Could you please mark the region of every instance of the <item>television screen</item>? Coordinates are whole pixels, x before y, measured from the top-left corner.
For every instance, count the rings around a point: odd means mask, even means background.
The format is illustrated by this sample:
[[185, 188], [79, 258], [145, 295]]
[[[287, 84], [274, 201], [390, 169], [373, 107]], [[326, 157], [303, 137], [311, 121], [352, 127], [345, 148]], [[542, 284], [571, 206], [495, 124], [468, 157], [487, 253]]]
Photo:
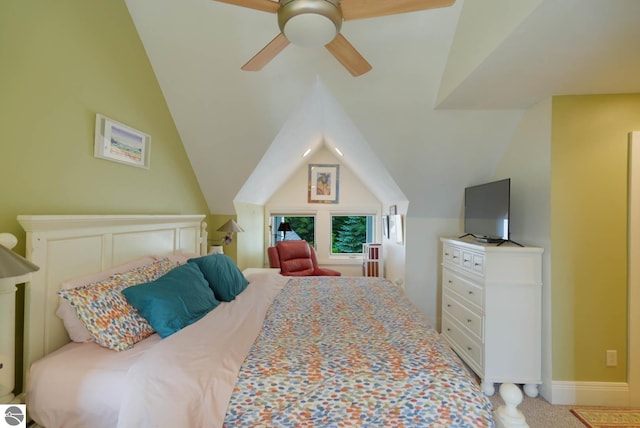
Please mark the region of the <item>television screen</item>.
[[497, 181], [465, 188], [464, 207], [464, 228], [465, 234], [471, 234], [479, 240], [487, 242], [495, 242], [509, 239], [510, 189], [510, 178]]

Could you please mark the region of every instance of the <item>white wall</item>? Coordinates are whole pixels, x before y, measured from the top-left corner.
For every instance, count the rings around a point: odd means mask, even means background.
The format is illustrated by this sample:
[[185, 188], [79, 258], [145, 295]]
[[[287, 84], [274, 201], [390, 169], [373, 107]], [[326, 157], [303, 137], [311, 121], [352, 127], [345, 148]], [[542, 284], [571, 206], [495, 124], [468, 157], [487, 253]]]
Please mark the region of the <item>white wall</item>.
[[406, 263], [406, 278], [405, 291], [410, 300], [424, 313], [427, 318], [438, 330], [440, 329], [441, 307], [441, 252], [440, 237], [450, 237], [459, 235], [460, 223], [460, 218], [425, 218], [407, 217], [407, 223], [406, 252], [407, 256]]
[[[512, 239], [527, 245], [543, 247], [545, 251], [543, 258], [543, 374], [551, 380], [550, 317], [550, 271], [549, 267], [550, 245], [550, 158], [551, 136], [551, 99], [534, 106], [525, 112], [492, 177], [487, 177], [486, 182], [494, 179], [510, 177], [512, 181], [511, 207], [512, 213]], [[431, 218], [406, 216], [406, 275], [405, 288], [407, 296], [419, 307], [433, 325], [440, 329], [441, 291], [441, 246], [438, 238], [460, 236], [463, 232], [463, 186], [457, 192], [451, 193], [449, 203], [459, 207], [459, 216], [452, 218]]]
[[[311, 215], [316, 215], [316, 250], [319, 264], [339, 270], [345, 275], [360, 275], [362, 260], [361, 256], [354, 256], [348, 260], [343, 257], [330, 256], [331, 245], [328, 232], [330, 228], [330, 214], [342, 213], [365, 212], [380, 218], [382, 210], [382, 205], [354, 174], [339, 159], [326, 149], [322, 147], [279, 188], [269, 200], [265, 206], [265, 215], [267, 219], [274, 213], [307, 213]], [[339, 204], [308, 204], [308, 164], [339, 164]], [[376, 228], [376, 242], [381, 242], [382, 237], [380, 223]], [[265, 227], [265, 242], [269, 242], [269, 230]]]
[[438, 95], [437, 104], [443, 101], [490, 56], [493, 51], [516, 29], [527, 16], [539, 6], [542, 0], [513, 1], [509, 0], [484, 0], [482, 1], [468, 1], [464, 3], [452, 45], [450, 49], [445, 70]]
[[508, 149], [495, 171], [494, 178], [511, 177], [511, 238], [524, 245], [540, 247], [544, 248], [543, 259], [543, 314], [542, 355], [543, 384], [541, 390], [541, 395], [551, 401], [552, 358], [551, 349], [551, 269], [550, 265], [551, 255], [550, 203], [551, 181], [551, 125], [552, 103], [550, 98], [533, 106], [525, 112]]

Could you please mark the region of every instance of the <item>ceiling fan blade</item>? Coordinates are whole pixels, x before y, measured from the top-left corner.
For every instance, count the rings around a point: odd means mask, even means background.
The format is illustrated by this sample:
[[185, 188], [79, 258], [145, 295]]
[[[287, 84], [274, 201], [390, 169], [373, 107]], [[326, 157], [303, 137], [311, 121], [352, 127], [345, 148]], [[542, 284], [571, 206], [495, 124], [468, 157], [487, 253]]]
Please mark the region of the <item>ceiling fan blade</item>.
[[355, 77], [359, 76], [371, 70], [371, 66], [359, 52], [349, 43], [345, 37], [339, 34], [335, 39], [325, 46], [328, 51]]
[[369, 18], [388, 15], [398, 14], [417, 11], [451, 6], [456, 0], [341, 0], [341, 6], [344, 20], [351, 20]]
[[263, 11], [267, 12], [276, 13], [280, 5], [279, 3], [271, 0], [215, 0], [220, 2], [249, 8]]
[[241, 68], [243, 71], [259, 71], [287, 46], [290, 44], [289, 40], [281, 33], [280, 33], [260, 51], [245, 64]]

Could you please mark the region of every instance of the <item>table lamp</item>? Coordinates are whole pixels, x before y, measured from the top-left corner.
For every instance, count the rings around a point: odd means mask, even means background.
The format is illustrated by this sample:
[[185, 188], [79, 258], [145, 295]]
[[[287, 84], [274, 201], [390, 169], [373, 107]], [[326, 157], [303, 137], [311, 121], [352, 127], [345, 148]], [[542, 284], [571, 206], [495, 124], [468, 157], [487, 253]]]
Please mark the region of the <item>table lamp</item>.
[[286, 232], [291, 231], [292, 231], [291, 227], [289, 222], [281, 222], [278, 228], [278, 231], [283, 232], [283, 241], [286, 240]]
[[244, 232], [244, 229], [237, 224], [232, 218], [224, 224], [219, 228], [218, 227], [217, 231], [222, 232], [227, 232], [226, 236], [222, 240], [223, 243], [229, 245], [233, 240], [232, 235], [233, 233]]

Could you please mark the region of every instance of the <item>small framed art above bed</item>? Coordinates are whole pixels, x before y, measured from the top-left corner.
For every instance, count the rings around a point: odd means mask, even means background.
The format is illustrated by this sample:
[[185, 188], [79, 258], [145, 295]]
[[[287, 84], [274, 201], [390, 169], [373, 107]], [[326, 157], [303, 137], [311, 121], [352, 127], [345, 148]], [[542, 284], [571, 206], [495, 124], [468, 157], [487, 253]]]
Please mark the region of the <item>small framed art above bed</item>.
[[[28, 369], [26, 399], [27, 411], [37, 424], [46, 428], [67, 427], [248, 427], [329, 426], [496, 427], [491, 405], [453, 351], [397, 287], [383, 278], [347, 277], [288, 278], [268, 269], [249, 269], [243, 273], [226, 255], [207, 255], [204, 216], [20, 216], [19, 220], [27, 232], [27, 256], [42, 268], [27, 286], [25, 364]], [[505, 412], [522, 425], [514, 405]]]

